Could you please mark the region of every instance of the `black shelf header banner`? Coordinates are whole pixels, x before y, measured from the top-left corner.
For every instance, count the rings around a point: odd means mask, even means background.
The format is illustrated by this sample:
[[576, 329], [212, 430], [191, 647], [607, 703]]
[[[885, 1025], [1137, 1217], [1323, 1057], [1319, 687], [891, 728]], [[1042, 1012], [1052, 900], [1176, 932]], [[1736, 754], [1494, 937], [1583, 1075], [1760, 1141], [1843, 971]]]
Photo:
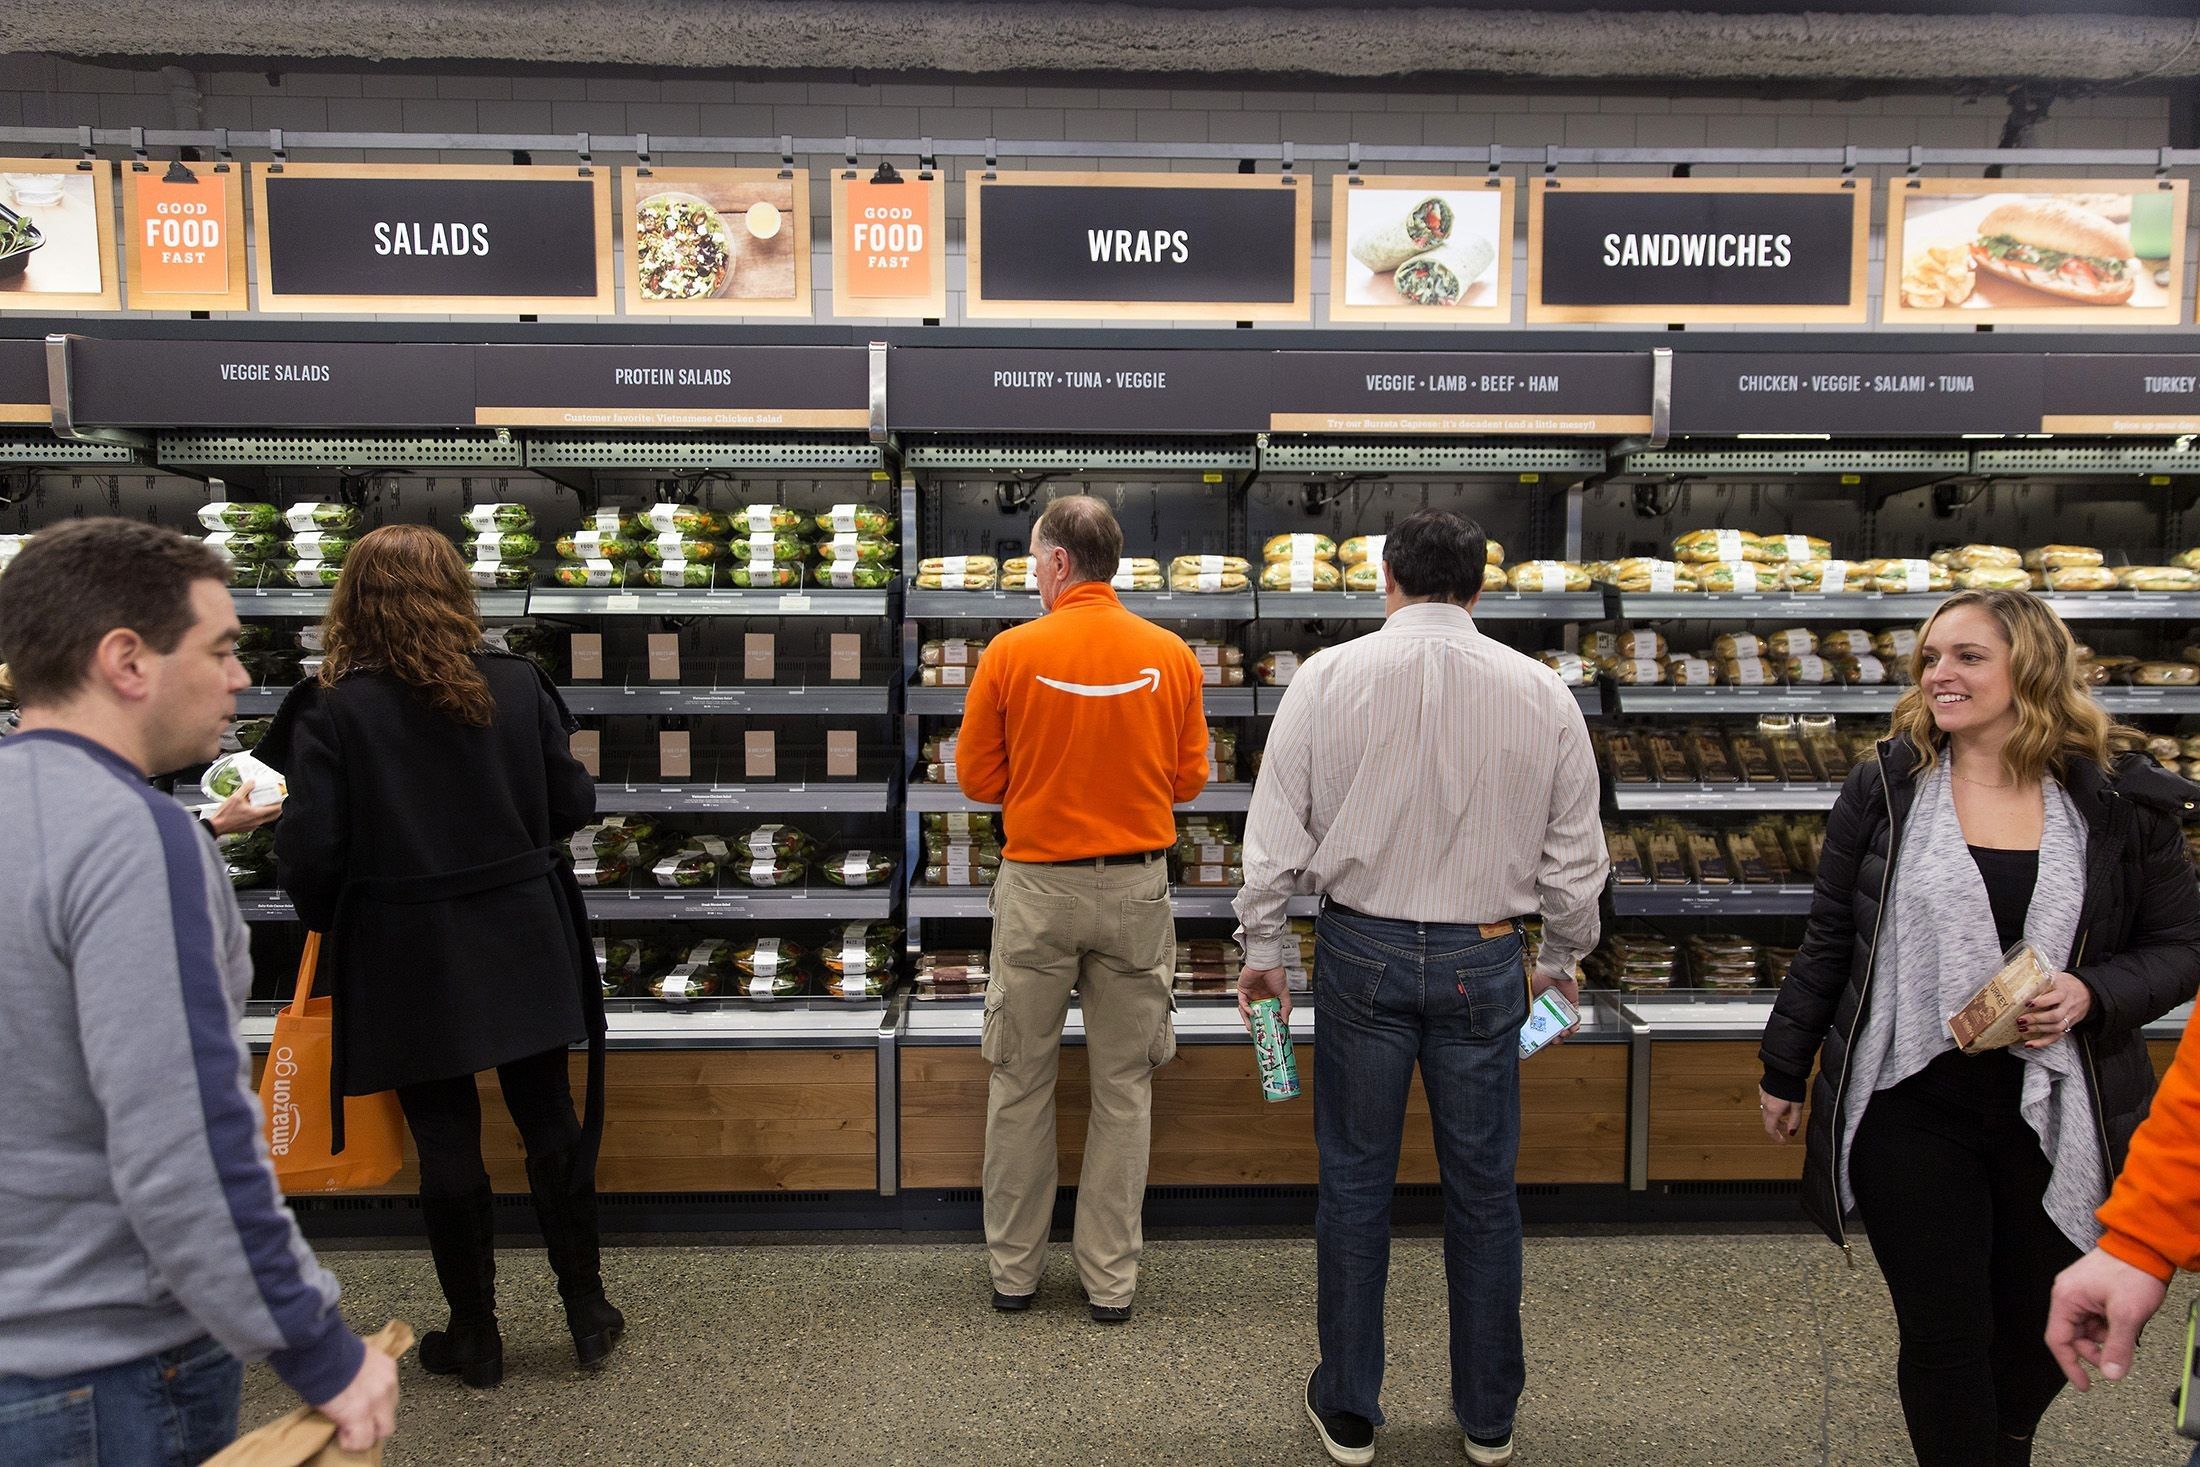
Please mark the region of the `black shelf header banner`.
[[705, 347], [484, 345], [476, 348], [473, 421], [481, 425], [611, 429], [864, 429], [869, 423], [867, 353], [850, 347]]
[[1674, 358], [1671, 430], [1674, 434], [1726, 435], [1764, 433], [1857, 435], [1946, 436], [1965, 433], [2034, 433], [2040, 431], [2044, 357], [2025, 354], [1941, 353], [1753, 354], [1689, 353]]
[[51, 416], [44, 343], [36, 338], [0, 339], [0, 423], [47, 423]]
[[2113, 435], [2155, 435], [2200, 433], [2200, 355], [2059, 355], [2044, 358], [2044, 403], [2040, 432]]
[[474, 422], [474, 348], [464, 345], [363, 343], [292, 343], [78, 338], [72, 342], [73, 415], [78, 423], [136, 427], [456, 427]]
[[1652, 426], [1653, 365], [1648, 353], [1352, 352], [1286, 352], [1276, 353], [1268, 426], [1277, 431], [1324, 433], [1536, 434], [1612, 434], [1648, 432]]
[[1244, 433], [1267, 428], [1273, 353], [1240, 351], [899, 347], [888, 355], [888, 401], [892, 426], [913, 431], [1000, 431], [1046, 433]]

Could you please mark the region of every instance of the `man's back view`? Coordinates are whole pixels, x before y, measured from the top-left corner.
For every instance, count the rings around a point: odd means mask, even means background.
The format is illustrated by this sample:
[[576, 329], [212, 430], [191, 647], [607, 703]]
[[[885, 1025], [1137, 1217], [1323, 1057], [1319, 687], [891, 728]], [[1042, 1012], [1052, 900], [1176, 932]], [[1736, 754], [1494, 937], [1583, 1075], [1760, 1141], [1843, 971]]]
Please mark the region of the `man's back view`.
[[1150, 1128], [1151, 1072], [1174, 1055], [1172, 980], [1175, 952], [1166, 855], [1174, 840], [1173, 805], [1197, 794], [1207, 775], [1200, 668], [1183, 640], [1127, 612], [1108, 584], [1121, 558], [1121, 531], [1101, 501], [1078, 495], [1053, 502], [1034, 525], [1031, 552], [1046, 616], [994, 639], [972, 679], [956, 752], [960, 785], [971, 799], [1003, 805], [1004, 859], [989, 901], [994, 915], [992, 975], [984, 1016], [983, 1053], [991, 1063], [985, 1171], [985, 1209], [995, 1306], [1026, 1309], [1038, 1287], [1058, 1179], [1054, 1095], [1060, 1041], [1073, 989], [1082, 1001], [1092, 1105], [1079, 1185], [1075, 1252], [1096, 1321], [1127, 1319], [1136, 1285]]
[[[1318, 892], [1314, 1110], [1320, 1169], [1317, 1235], [1321, 1361], [1306, 1385], [1306, 1405], [1334, 1461], [1370, 1463], [1383, 1369], [1383, 1314], [1393, 1197], [1408, 1088], [1418, 1066], [1428, 1096], [1443, 1184], [1454, 1406], [1472, 1463], [1508, 1463], [1514, 1412], [1524, 1380], [1520, 1326], [1521, 1229], [1514, 1175], [1519, 1126], [1518, 1037], [1533, 989], [1556, 987], [1574, 1000], [1574, 965], [1593, 945], [1607, 864], [1598, 815], [1598, 782], [1585, 724], [1573, 697], [1545, 667], [1479, 633], [1470, 612], [1481, 585], [1486, 540], [1480, 528], [1444, 511], [1422, 511], [1398, 525], [1383, 545], [1389, 616], [1380, 631], [1312, 657], [1292, 680], [1271, 732], [1247, 824], [1244, 889], [1236, 900], [1247, 956], [1239, 1003], [1272, 996], [1289, 1003], [1281, 962], [1289, 896]], [[1541, 911], [1545, 937], [1533, 980], [1524, 970], [1520, 918]]]

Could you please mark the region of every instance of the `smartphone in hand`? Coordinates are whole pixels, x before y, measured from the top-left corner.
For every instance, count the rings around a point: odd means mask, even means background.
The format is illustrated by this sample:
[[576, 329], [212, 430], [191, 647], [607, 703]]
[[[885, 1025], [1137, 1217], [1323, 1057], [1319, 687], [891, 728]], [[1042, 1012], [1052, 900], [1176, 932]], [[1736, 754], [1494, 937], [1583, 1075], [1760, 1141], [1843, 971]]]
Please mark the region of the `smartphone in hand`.
[[1526, 1059], [1579, 1023], [1579, 1011], [1558, 990], [1550, 989], [1540, 995], [1531, 1006], [1530, 1013], [1520, 1032], [1520, 1056]]

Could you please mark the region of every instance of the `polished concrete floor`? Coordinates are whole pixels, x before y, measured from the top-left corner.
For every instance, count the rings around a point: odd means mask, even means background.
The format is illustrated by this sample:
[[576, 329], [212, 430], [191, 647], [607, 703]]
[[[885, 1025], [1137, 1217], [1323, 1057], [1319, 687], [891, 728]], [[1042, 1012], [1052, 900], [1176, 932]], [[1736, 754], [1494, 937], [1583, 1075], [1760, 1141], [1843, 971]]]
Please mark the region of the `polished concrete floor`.
[[[392, 1464], [1080, 1463], [1315, 1464], [1324, 1461], [1298, 1402], [1314, 1349], [1314, 1269], [1311, 1239], [1194, 1234], [1151, 1240], [1135, 1320], [1110, 1330], [1089, 1323], [1066, 1251], [1058, 1246], [1033, 1313], [1002, 1317], [987, 1307], [982, 1252], [972, 1241], [873, 1236], [611, 1249], [606, 1279], [631, 1323], [626, 1344], [599, 1376], [576, 1374], [541, 1253], [516, 1249], [501, 1258], [508, 1376], [501, 1390], [476, 1394], [407, 1365]], [[1894, 1325], [1881, 1281], [1861, 1245], [1856, 1268], [1815, 1233], [1539, 1234], [1528, 1242], [1525, 1311], [1530, 1376], [1516, 1434], [1519, 1464], [1860, 1464], [1910, 1461], [1894, 1391]], [[1394, 1248], [1382, 1464], [1463, 1462], [1449, 1415], [1440, 1241], [1408, 1235]], [[2183, 1463], [2167, 1425], [2176, 1335], [2192, 1288], [2180, 1281], [2129, 1382], [2059, 1399], [2042, 1427], [2037, 1464]], [[440, 1303], [424, 1253], [329, 1251], [354, 1325], [440, 1324]], [[249, 1376], [243, 1418], [252, 1425], [288, 1407], [272, 1375], [258, 1367]]]

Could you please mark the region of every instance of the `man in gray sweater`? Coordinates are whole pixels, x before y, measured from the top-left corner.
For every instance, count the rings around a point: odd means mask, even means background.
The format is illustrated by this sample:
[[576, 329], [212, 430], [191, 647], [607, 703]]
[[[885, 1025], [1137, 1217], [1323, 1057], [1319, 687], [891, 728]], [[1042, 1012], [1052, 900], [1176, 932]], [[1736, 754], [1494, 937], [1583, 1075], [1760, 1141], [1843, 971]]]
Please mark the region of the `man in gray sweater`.
[[197, 1464], [235, 1436], [243, 1358], [266, 1358], [289, 1387], [337, 1421], [342, 1446], [362, 1450], [391, 1433], [397, 1396], [395, 1364], [351, 1333], [335, 1306], [339, 1288], [302, 1241], [270, 1168], [238, 1024], [251, 979], [248, 939], [214, 844], [181, 805], [147, 785], [148, 775], [210, 760], [246, 678], [233, 652], [238, 630], [222, 558], [199, 542], [140, 523], [95, 518], [39, 534], [0, 578], [0, 645], [21, 702], [21, 729], [0, 750], [0, 1108], [0, 1463]]

